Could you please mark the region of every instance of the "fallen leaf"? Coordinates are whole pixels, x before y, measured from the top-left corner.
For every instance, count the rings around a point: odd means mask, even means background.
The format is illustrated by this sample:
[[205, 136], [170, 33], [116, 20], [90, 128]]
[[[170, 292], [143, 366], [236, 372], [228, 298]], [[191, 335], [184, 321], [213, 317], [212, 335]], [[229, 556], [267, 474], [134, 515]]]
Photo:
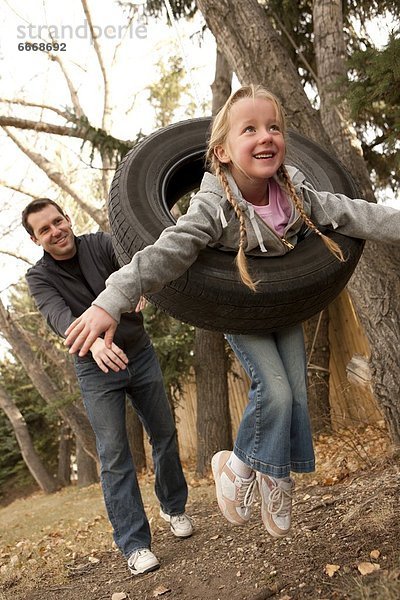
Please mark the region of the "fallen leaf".
[[327, 564], [325, 567], [325, 572], [329, 577], [333, 577], [334, 574], [340, 569], [340, 565], [332, 564]]
[[211, 537], [210, 536], [210, 540], [216, 540], [221, 536], [218, 534], [216, 535], [215, 535]]
[[362, 562], [357, 565], [357, 567], [361, 575], [366, 575], [380, 569], [380, 565], [376, 563], [372, 563], [365, 561], [367, 562]]
[[117, 592], [112, 594], [112, 600], [126, 600], [128, 597], [126, 593], [124, 592]]
[[90, 563], [95, 564], [99, 563], [100, 561], [101, 560], [95, 557], [89, 556], [88, 560], [89, 560]]
[[171, 589], [166, 587], [163, 585], [159, 585], [153, 592], [152, 596], [155, 597], [157, 597], [165, 594], [171, 591]]
[[379, 558], [380, 554], [380, 551], [377, 549], [370, 551], [370, 558], [375, 560]]

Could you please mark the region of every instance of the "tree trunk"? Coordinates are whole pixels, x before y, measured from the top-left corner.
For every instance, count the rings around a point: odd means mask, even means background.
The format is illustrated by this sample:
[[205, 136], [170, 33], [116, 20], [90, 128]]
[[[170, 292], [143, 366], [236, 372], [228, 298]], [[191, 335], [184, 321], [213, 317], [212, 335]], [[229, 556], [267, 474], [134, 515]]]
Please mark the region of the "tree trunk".
[[347, 73], [345, 61], [346, 55], [346, 47], [343, 32], [342, 0], [314, 0], [313, 7], [313, 18], [314, 46], [317, 66], [318, 82], [318, 90], [320, 98], [320, 113], [323, 126], [329, 137], [337, 155], [348, 168], [361, 187], [363, 195], [369, 200], [375, 201], [368, 170], [362, 154], [361, 144], [351, 123], [348, 106], [345, 101], [340, 98], [342, 91], [340, 85], [340, 80], [345, 80]]
[[217, 332], [213, 332], [196, 329], [195, 346], [195, 363], [197, 398], [197, 474], [201, 476], [209, 471], [211, 457], [215, 452], [224, 448], [230, 449], [232, 445], [232, 434], [229, 403], [224, 399], [228, 399], [227, 362], [225, 351], [225, 344], [223, 335]]
[[144, 442], [143, 427], [141, 422], [129, 399], [126, 400], [126, 428], [133, 460], [136, 470], [139, 473], [146, 470], [146, 456], [144, 446]]
[[331, 430], [330, 408], [329, 397], [329, 355], [330, 357], [328, 336], [329, 326], [329, 314], [327, 309], [318, 314], [304, 323], [304, 329], [306, 344], [308, 363], [308, 402], [313, 433]]
[[391, 438], [398, 451], [400, 447], [400, 363], [399, 342], [400, 320], [400, 252], [398, 247], [394, 247], [372, 243], [367, 243], [362, 258], [349, 286], [353, 300], [371, 348], [371, 355], [370, 366], [372, 374], [372, 382], [374, 394], [385, 419]]
[[50, 473], [47, 471], [35, 449], [24, 418], [23, 416], [4, 388], [0, 387], [0, 407], [4, 411], [12, 426], [24, 461], [30, 472], [42, 491], [47, 494], [55, 492], [57, 488], [57, 483]]
[[58, 481], [61, 486], [65, 487], [71, 484], [71, 465], [72, 443], [71, 430], [69, 426], [61, 422], [58, 456]]
[[0, 302], [0, 330], [10, 345], [26, 371], [33, 384], [47, 404], [51, 406], [56, 406], [59, 413], [64, 421], [69, 424], [74, 433], [81, 442], [87, 453], [95, 460], [97, 460], [97, 453], [94, 434], [83, 408], [73, 404], [65, 404], [63, 391], [57, 388], [44, 370], [40, 362], [26, 340], [21, 330], [11, 319], [1, 301]]
[[[400, 287], [399, 280], [400, 248], [367, 243], [363, 256], [349, 284], [350, 292], [371, 347], [371, 368], [373, 375], [372, 382], [374, 393], [385, 417], [392, 440], [396, 446], [400, 446], [400, 401], [398, 391], [400, 387], [400, 359], [398, 351], [398, 344], [400, 325]], [[345, 103], [339, 103], [340, 91], [337, 84], [337, 79], [346, 75], [345, 59], [346, 55], [344, 38], [341, 0], [315, 0], [313, 10], [316, 58], [318, 73], [318, 84], [321, 101], [321, 113], [323, 124], [340, 159], [357, 180], [365, 197], [375, 201], [365, 162], [362, 157], [360, 145], [353, 130], [349, 125], [348, 112]]]
[[[210, 470], [210, 460], [216, 450], [232, 447], [232, 434], [229, 404], [229, 395], [227, 373], [227, 361], [223, 334], [219, 333], [196, 329], [195, 344], [195, 372], [197, 396], [197, 473], [203, 475]], [[212, 109], [214, 115], [225, 102], [231, 93], [232, 69], [221, 51], [217, 49], [215, 77], [212, 86], [213, 96]], [[220, 416], [219, 426], [215, 427], [216, 421], [212, 422], [216, 415]]]
[[230, 65], [224, 54], [218, 46], [217, 51], [215, 73], [214, 81], [211, 86], [212, 94], [212, 114], [215, 115], [224, 104], [231, 92], [232, 76], [233, 73]]
[[248, 0], [241, 2], [234, 0], [197, 0], [197, 4], [216, 39], [218, 47], [223, 48], [227, 58], [242, 85], [253, 83], [265, 84], [283, 102], [290, 126], [329, 147], [330, 142], [322, 127], [319, 115], [311, 106], [300, 81], [296, 68], [281, 41], [278, 33], [257, 0]]
[[86, 487], [95, 483], [99, 482], [99, 477], [96, 463], [91, 456], [89, 456], [83, 447], [79, 439], [76, 437], [76, 458], [78, 483], [78, 487]]

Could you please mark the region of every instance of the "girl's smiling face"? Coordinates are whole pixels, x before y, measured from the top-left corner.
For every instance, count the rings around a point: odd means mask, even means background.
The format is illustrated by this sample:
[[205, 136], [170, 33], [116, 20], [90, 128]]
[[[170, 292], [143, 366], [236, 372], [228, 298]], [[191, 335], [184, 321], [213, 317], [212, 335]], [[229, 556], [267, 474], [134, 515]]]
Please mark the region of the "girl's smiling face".
[[229, 131], [226, 142], [223, 146], [216, 147], [215, 152], [220, 162], [228, 165], [233, 176], [244, 197], [251, 202], [253, 196], [256, 201], [257, 191], [266, 190], [267, 180], [274, 175], [283, 162], [285, 155], [285, 142], [282, 130], [282, 124], [278, 121], [275, 107], [272, 101], [260, 97], [256, 98], [243, 98], [237, 101], [231, 108], [229, 118]]

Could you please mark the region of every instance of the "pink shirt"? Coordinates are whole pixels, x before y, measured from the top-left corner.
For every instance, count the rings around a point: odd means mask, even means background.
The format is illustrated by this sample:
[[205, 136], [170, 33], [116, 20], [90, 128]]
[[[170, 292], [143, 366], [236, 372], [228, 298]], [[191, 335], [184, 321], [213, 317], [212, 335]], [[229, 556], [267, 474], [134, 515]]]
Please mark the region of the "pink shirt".
[[270, 227], [274, 229], [279, 236], [282, 236], [291, 216], [291, 207], [285, 193], [283, 191], [275, 180], [272, 177], [269, 181], [268, 190], [269, 204], [261, 206], [253, 205], [254, 210]]

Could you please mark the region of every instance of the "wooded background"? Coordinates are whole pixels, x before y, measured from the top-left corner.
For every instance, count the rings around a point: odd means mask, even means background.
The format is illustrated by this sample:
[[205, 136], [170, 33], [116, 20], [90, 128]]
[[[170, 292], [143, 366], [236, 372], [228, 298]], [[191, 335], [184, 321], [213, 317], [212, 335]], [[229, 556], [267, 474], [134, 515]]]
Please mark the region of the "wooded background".
[[[366, 199], [373, 201], [399, 189], [400, 72], [398, 27], [400, 12], [398, 2], [354, 0], [302, 0], [280, 1], [188, 0], [133, 2], [107, 2], [122, 9], [121, 18], [126, 24], [137, 18], [171, 23], [180, 39], [185, 21], [201, 16], [198, 39], [209, 29], [217, 40], [211, 103], [201, 102], [203, 114], [215, 114], [236, 84], [262, 83], [282, 100], [290, 126], [329, 149], [353, 175]], [[61, 343], [46, 327], [21, 280], [0, 305], [0, 332], [11, 348], [0, 364], [0, 494], [6, 494], [12, 486], [25, 488], [33, 479], [45, 493], [69, 484], [77, 471], [79, 486], [98, 480], [94, 438], [82, 405], [71, 361]], [[126, 140], [113, 135], [113, 124], [121, 108], [112, 103], [111, 65], [96, 31], [89, 0], [79, 0], [92, 37], [92, 51], [100, 77], [93, 98], [96, 110], [102, 105], [100, 122], [84, 104], [67, 56], [48, 51], [50, 86], [65, 89], [64, 101], [55, 105], [33, 93], [29, 81], [10, 98], [1, 98], [0, 121], [3, 148], [35, 165], [40, 183], [34, 190], [24, 188], [14, 173], [2, 175], [12, 203], [21, 209], [34, 197], [49, 196], [64, 206], [74, 222], [75, 234], [107, 228], [107, 195], [114, 170], [124, 154], [142, 138], [142, 131]], [[309, 388], [310, 408], [315, 432], [350, 424], [373, 422], [383, 418], [395, 449], [400, 446], [400, 359], [398, 347], [400, 316], [399, 248], [369, 243], [347, 290], [330, 308], [304, 324], [309, 354]], [[146, 325], [159, 354], [171, 403], [177, 415], [182, 456], [195, 461], [198, 474], [207, 472], [211, 455], [218, 449], [229, 447], [246, 399], [246, 380], [227, 349], [222, 335], [185, 326], [150, 307], [146, 311]], [[193, 117], [196, 100], [193, 85], [196, 74], [188, 72], [188, 57], [183, 53], [171, 55], [156, 64], [154, 82], [148, 89], [149, 104], [154, 107], [157, 128], [174, 121], [185, 98], [187, 119]], [[132, 410], [127, 410], [127, 425], [138, 470], [146, 466], [143, 432]], [[378, 47], [367, 33], [367, 24], [374, 18], [390, 21], [393, 30], [384, 47]], [[11, 249], [2, 250], [28, 266], [33, 261]], [[3, 241], [18, 224], [2, 223]], [[123, 47], [117, 39], [116, 48], [129, 54], [129, 39]]]

